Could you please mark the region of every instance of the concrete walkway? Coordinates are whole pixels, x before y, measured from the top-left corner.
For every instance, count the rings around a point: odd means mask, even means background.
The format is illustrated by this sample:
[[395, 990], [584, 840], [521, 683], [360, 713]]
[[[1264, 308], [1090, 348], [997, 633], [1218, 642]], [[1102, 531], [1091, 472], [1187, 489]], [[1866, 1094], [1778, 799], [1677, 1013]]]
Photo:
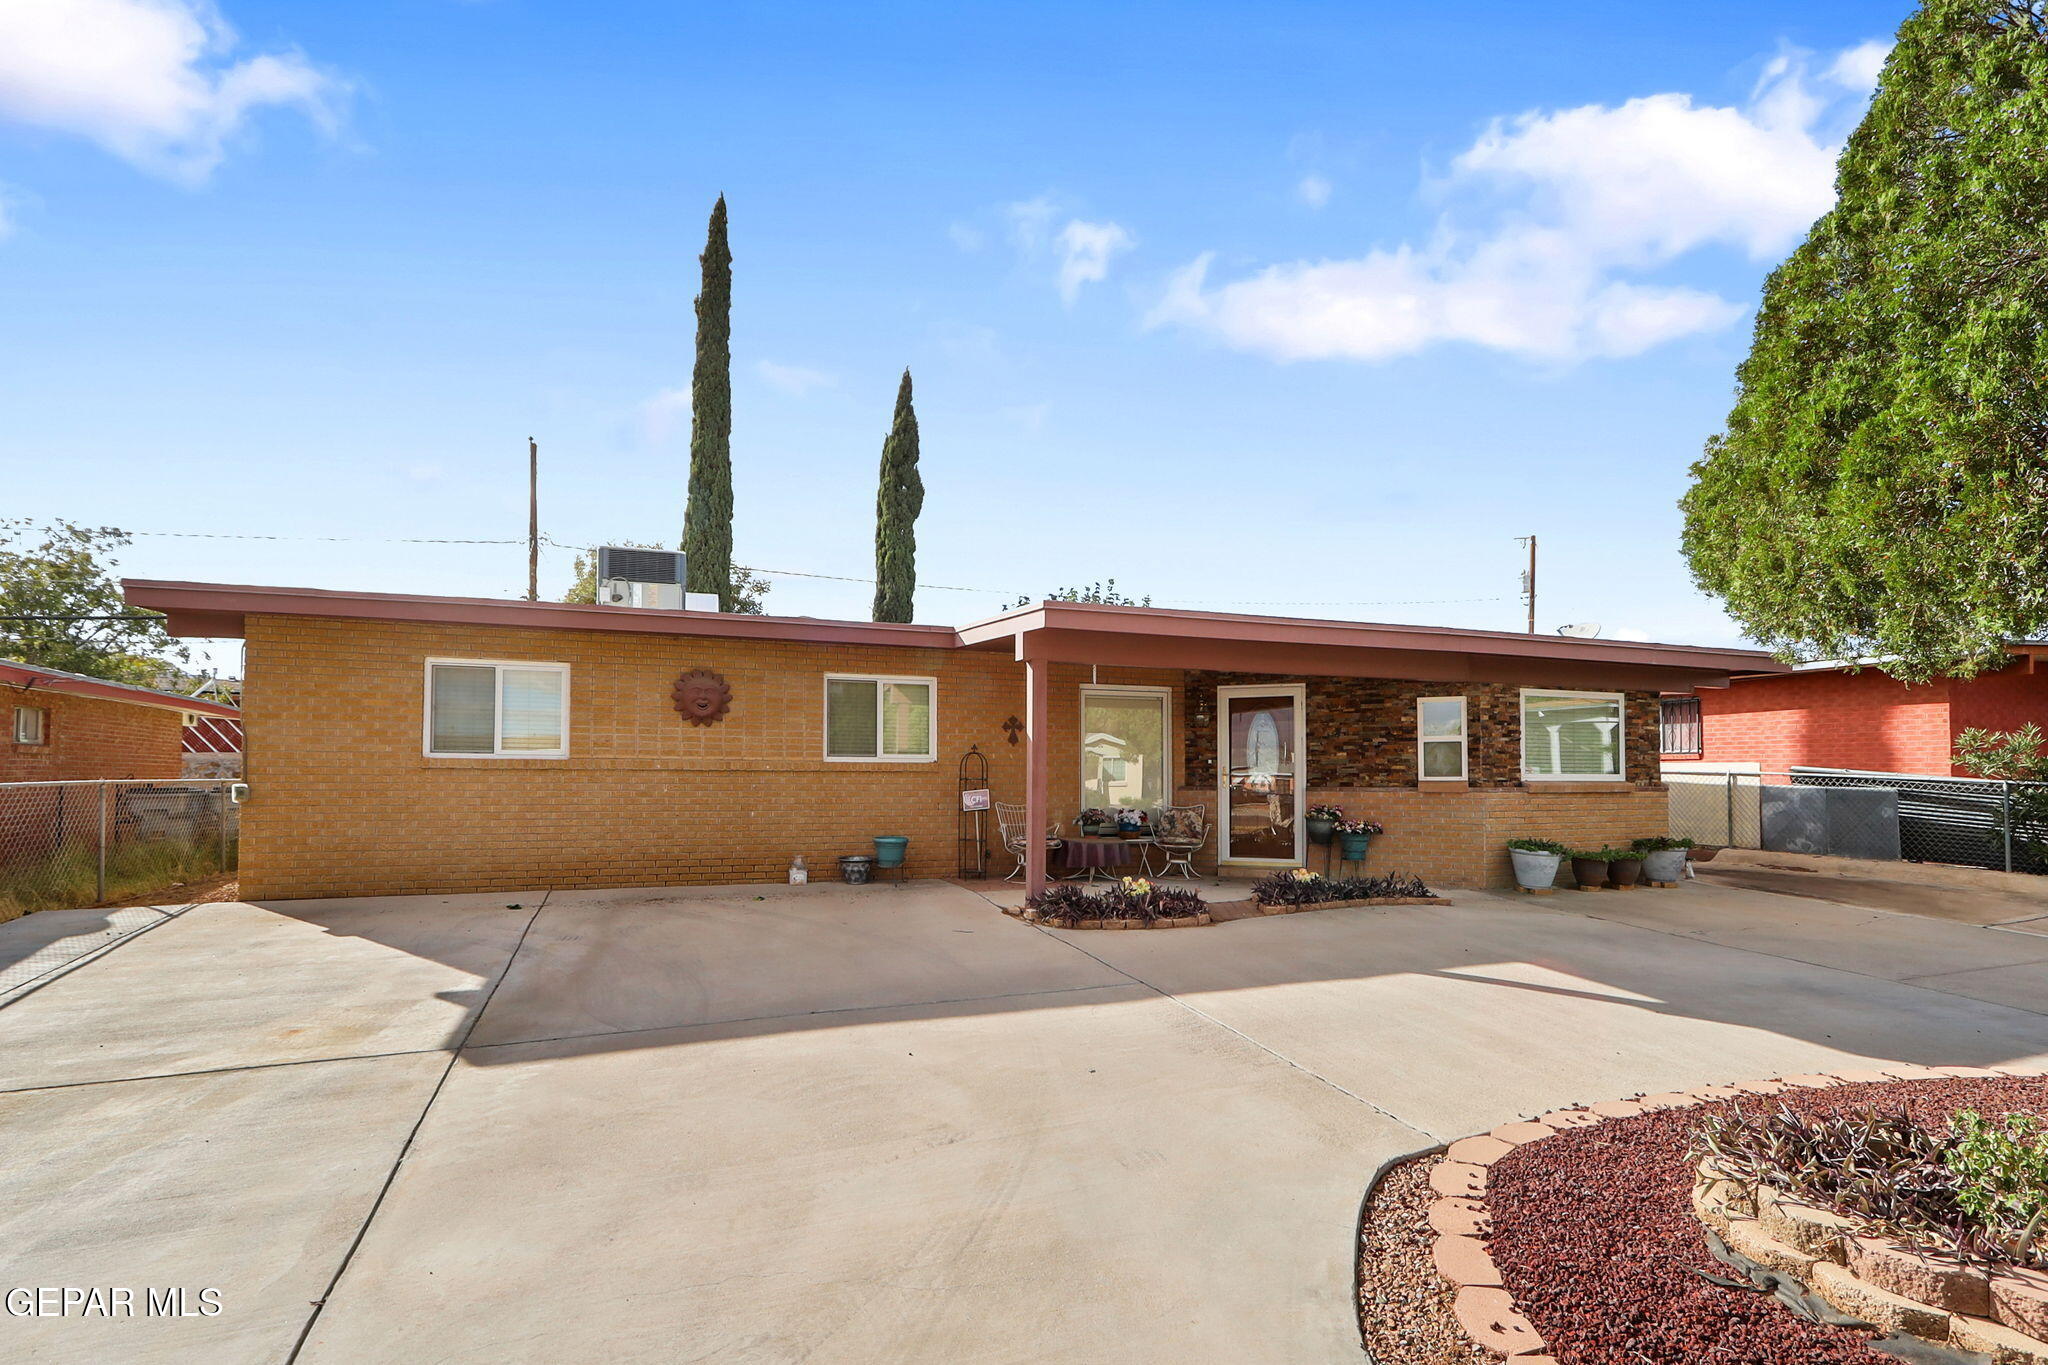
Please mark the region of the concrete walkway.
[[[1020, 924], [961, 887], [925, 883], [200, 905], [158, 922], [0, 1009], [0, 1234], [13, 1286], [167, 1288], [219, 1290], [218, 1314], [125, 1320], [0, 1316], [0, 1347], [10, 1360], [268, 1362], [493, 1361], [1315, 1362], [1359, 1359], [1350, 1295], [1353, 1223], [1364, 1182], [1382, 1160], [1561, 1103], [1880, 1060], [1992, 1064], [2048, 1060], [2048, 938], [1719, 886], [1525, 899], [1459, 892], [1448, 906], [1327, 911], [1164, 933], [1057, 933]], [[36, 919], [0, 926], [0, 960]]]

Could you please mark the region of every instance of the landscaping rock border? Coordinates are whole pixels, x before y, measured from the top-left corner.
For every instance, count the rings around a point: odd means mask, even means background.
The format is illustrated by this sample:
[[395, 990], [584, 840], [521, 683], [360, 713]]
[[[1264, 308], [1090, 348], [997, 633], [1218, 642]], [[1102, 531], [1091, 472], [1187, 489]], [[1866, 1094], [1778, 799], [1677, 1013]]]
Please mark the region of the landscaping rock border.
[[1446, 898], [1438, 896], [1423, 897], [1384, 897], [1341, 900], [1284, 905], [1265, 905], [1254, 900], [1231, 903], [1233, 907], [1240, 905], [1249, 907], [1252, 912], [1262, 915], [1277, 915], [1308, 911], [1359, 907], [1421, 905], [1440, 905], [1449, 903]]
[[1201, 927], [1215, 922], [1210, 911], [1199, 912], [1194, 916], [1162, 917], [1150, 920], [1128, 919], [1087, 919], [1075, 920], [1043, 915], [1039, 911], [1028, 909], [1005, 909], [1006, 913], [1030, 923], [1052, 928], [1075, 930], [1150, 930]]
[[1446, 897], [1373, 898], [1268, 907], [1250, 899], [1211, 903], [1207, 909], [1193, 916], [1163, 918], [1147, 921], [1119, 919], [1066, 920], [1022, 907], [1004, 907], [1003, 914], [1045, 927], [1072, 930], [1138, 930], [1200, 927], [1234, 920], [1315, 910], [1359, 907], [1451, 904]]
[[[1860, 1236], [1850, 1220], [1766, 1189], [1746, 1188], [1703, 1164], [1693, 1188], [1694, 1212], [1739, 1256], [1810, 1291], [1838, 1311], [1876, 1326], [1986, 1355], [1997, 1365], [2048, 1365], [2048, 1273], [2022, 1269], [1984, 1270], [1916, 1252], [1888, 1239]], [[1455, 1290], [1454, 1312], [1472, 1342], [1508, 1358], [1509, 1365], [1555, 1365], [1533, 1324], [1519, 1312], [1485, 1244], [1491, 1218], [1484, 1202], [1488, 1169], [1520, 1145], [1541, 1141], [1565, 1129], [1591, 1126], [1644, 1113], [1803, 1088], [1825, 1089], [1854, 1084], [1964, 1078], [2041, 1078], [2040, 1068], [1926, 1067], [1904, 1064], [1668, 1092], [1559, 1110], [1454, 1141], [1430, 1172], [1429, 1223], [1438, 1233], [1431, 1255], [1438, 1271]]]

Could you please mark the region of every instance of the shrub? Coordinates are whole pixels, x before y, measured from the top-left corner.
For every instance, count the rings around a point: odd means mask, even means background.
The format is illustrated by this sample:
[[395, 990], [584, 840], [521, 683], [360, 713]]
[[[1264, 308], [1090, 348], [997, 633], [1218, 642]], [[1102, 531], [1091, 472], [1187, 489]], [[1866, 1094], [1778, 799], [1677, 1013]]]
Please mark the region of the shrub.
[[1571, 850], [1568, 856], [1575, 861], [1586, 861], [1606, 863], [1614, 861], [1618, 856], [1622, 856], [1618, 850], [1603, 848], [1592, 850]]
[[1633, 839], [1630, 846], [1635, 853], [1643, 853], [1694, 848], [1694, 841], [1689, 838], [1660, 836], [1652, 836]]
[[2048, 1219], [2048, 1147], [2038, 1118], [2009, 1113], [2000, 1124], [1988, 1124], [1970, 1110], [1957, 1113], [1946, 1128], [1925, 1127], [1904, 1110], [1889, 1115], [1866, 1109], [1804, 1119], [1783, 1108], [1761, 1116], [1735, 1105], [1705, 1119], [1697, 1135], [1695, 1156], [1709, 1158], [1732, 1178], [1761, 1183], [1855, 1220], [1865, 1228], [1916, 1245], [1984, 1261], [2040, 1265], [2041, 1224]]
[[1417, 877], [1404, 874], [1393, 874], [1377, 877], [1352, 877], [1330, 878], [1302, 869], [1294, 869], [1288, 872], [1271, 874], [1253, 883], [1251, 889], [1254, 900], [1261, 905], [1312, 905], [1335, 901], [1398, 898], [1435, 898], [1435, 894]]
[[1026, 900], [1025, 908], [1037, 912], [1042, 919], [1062, 925], [1085, 919], [1151, 920], [1196, 915], [1206, 907], [1203, 898], [1195, 891], [1177, 888], [1158, 888], [1141, 878], [1124, 878], [1097, 894], [1077, 884], [1059, 884], [1047, 887], [1045, 891]]
[[1557, 841], [1537, 838], [1520, 838], [1507, 840], [1508, 849], [1564, 856], [1569, 853], [1567, 846]]

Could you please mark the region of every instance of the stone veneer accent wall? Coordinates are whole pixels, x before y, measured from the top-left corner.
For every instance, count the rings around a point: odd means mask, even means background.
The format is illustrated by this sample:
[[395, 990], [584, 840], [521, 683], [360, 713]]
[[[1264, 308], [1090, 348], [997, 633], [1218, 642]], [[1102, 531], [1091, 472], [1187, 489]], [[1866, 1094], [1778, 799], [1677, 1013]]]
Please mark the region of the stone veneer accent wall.
[[[1189, 672], [1184, 686], [1188, 705], [1182, 780], [1187, 787], [1213, 786], [1216, 780], [1216, 687], [1306, 682], [1308, 783], [1315, 791], [1417, 787], [1416, 699], [1463, 694], [1467, 699], [1469, 785], [1474, 789], [1520, 787], [1520, 687], [1511, 684], [1426, 682], [1364, 678], [1306, 678], [1233, 673]], [[1640, 785], [1659, 782], [1659, 706], [1655, 692], [1625, 693], [1627, 780]]]

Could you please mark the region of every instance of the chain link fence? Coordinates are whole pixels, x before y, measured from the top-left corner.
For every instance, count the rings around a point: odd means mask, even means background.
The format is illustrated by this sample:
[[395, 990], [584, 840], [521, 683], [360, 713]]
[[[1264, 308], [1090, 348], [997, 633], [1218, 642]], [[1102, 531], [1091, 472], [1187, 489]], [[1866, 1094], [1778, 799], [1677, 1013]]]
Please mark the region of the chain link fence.
[[146, 895], [236, 868], [240, 810], [230, 780], [184, 779], [0, 783], [0, 921], [38, 910], [89, 906]]
[[1851, 857], [1943, 863], [2048, 875], [2048, 784], [1797, 767], [1785, 772], [1700, 772], [1666, 769], [1672, 833], [1702, 844]]

